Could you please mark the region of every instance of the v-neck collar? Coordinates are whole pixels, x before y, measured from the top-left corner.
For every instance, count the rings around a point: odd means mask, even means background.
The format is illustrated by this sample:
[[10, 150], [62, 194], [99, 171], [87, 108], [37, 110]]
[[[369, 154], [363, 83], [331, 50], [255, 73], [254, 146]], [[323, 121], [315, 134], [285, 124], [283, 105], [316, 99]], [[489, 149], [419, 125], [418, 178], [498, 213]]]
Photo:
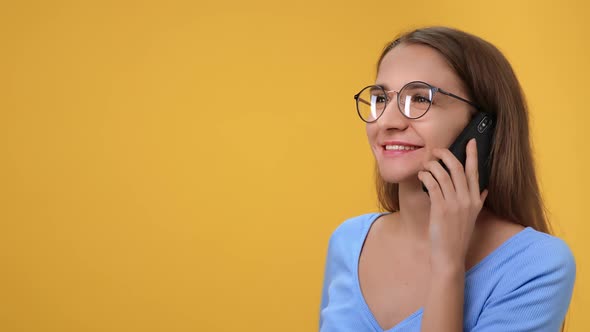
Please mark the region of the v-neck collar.
[[[369, 218], [363, 227], [360, 240], [358, 245], [355, 249], [354, 274], [355, 292], [365, 314], [377, 332], [394, 332], [405, 326], [413, 320], [422, 315], [423, 311], [423, 307], [421, 307], [388, 330], [384, 330], [377, 321], [369, 307], [362, 293], [359, 277], [359, 267], [360, 255], [370, 229], [373, 223], [380, 217], [391, 213], [389, 212], [385, 212], [381, 213], [377, 213]], [[465, 272], [465, 279], [467, 282], [467, 277], [495, 256], [510, 243], [526, 232], [533, 230], [531, 227], [526, 227], [506, 240], [485, 257]]]

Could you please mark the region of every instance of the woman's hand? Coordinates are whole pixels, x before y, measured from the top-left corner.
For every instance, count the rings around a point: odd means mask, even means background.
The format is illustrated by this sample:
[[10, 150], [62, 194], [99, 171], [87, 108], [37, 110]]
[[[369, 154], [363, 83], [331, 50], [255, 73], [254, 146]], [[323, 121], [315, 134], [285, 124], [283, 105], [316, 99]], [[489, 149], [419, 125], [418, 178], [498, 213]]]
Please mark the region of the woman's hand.
[[443, 168], [438, 161], [430, 161], [424, 164], [425, 170], [418, 173], [418, 177], [424, 184], [428, 191], [431, 202], [429, 227], [431, 258], [431, 264], [433, 271], [443, 271], [449, 268], [455, 268], [464, 269], [466, 256], [476, 219], [487, 196], [487, 189], [480, 194], [478, 175], [478, 162], [476, 141], [473, 139], [468, 142], [466, 150], [467, 154], [465, 168], [448, 149], [433, 149], [433, 155], [441, 159], [449, 170], [450, 174]]

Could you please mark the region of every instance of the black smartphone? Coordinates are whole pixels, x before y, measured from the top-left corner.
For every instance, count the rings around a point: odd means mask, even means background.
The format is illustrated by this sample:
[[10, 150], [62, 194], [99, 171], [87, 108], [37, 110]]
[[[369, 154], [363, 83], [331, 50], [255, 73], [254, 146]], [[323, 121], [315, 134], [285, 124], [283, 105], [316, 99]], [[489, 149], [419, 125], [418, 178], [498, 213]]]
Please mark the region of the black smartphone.
[[[468, 124], [452, 144], [449, 149], [462, 164], [465, 168], [466, 156], [466, 145], [472, 138], [476, 139], [478, 158], [479, 184], [480, 192], [487, 188], [489, 180], [491, 168], [491, 160], [490, 155], [493, 142], [495, 125], [496, 119], [494, 114], [481, 111], [476, 113]], [[439, 161], [445, 170], [450, 171], [440, 159]], [[425, 186], [422, 184], [423, 191], [428, 192]]]

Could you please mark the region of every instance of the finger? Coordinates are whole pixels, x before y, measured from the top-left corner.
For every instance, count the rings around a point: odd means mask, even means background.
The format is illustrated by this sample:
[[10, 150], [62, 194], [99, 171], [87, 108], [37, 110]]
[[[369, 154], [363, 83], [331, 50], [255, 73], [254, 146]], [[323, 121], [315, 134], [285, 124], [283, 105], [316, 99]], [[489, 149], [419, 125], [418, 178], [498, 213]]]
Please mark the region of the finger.
[[450, 150], [446, 149], [434, 149], [432, 154], [441, 159], [449, 170], [451, 175], [451, 177], [457, 196], [463, 197], [464, 196], [469, 196], [469, 190], [466, 176], [464, 168], [460, 161], [453, 154]]
[[420, 180], [428, 190], [428, 194], [430, 198], [432, 204], [443, 204], [444, 198], [439, 185], [432, 175], [432, 174], [427, 171], [421, 171], [417, 173]]
[[467, 179], [469, 190], [471, 197], [475, 198], [479, 198], [480, 193], [478, 163], [477, 148], [476, 139], [471, 139], [468, 143], [466, 149], [466, 161], [465, 172]]
[[488, 189], [486, 189], [481, 193], [480, 198], [480, 200], [482, 204], [483, 205], [489, 193]]
[[438, 184], [443, 195], [444, 199], [454, 199], [456, 196], [455, 189], [450, 175], [443, 167], [438, 161], [429, 161], [424, 164], [424, 169], [430, 172], [430, 173]]

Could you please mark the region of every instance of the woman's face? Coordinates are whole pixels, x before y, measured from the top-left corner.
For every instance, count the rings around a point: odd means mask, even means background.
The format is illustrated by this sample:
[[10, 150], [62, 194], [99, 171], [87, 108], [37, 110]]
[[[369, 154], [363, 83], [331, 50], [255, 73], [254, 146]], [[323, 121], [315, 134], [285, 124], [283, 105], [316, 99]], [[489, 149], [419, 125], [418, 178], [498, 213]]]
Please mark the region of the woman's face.
[[[469, 105], [456, 99], [437, 92], [430, 108], [425, 115], [417, 119], [409, 119], [403, 116], [397, 106], [397, 93], [392, 93], [391, 99], [381, 117], [375, 122], [366, 124], [368, 140], [377, 163], [382, 177], [386, 182], [399, 183], [408, 180], [418, 181], [417, 174], [425, 161], [436, 159], [431, 153], [433, 148], [449, 147], [471, 118], [471, 113]], [[422, 45], [408, 45], [400, 44], [390, 51], [382, 60], [375, 84], [382, 86], [387, 90], [399, 91], [406, 83], [413, 81], [423, 81], [466, 99], [469, 99], [460, 80], [443, 58], [435, 49]], [[390, 142], [418, 147], [413, 150], [386, 150], [385, 144]]]

